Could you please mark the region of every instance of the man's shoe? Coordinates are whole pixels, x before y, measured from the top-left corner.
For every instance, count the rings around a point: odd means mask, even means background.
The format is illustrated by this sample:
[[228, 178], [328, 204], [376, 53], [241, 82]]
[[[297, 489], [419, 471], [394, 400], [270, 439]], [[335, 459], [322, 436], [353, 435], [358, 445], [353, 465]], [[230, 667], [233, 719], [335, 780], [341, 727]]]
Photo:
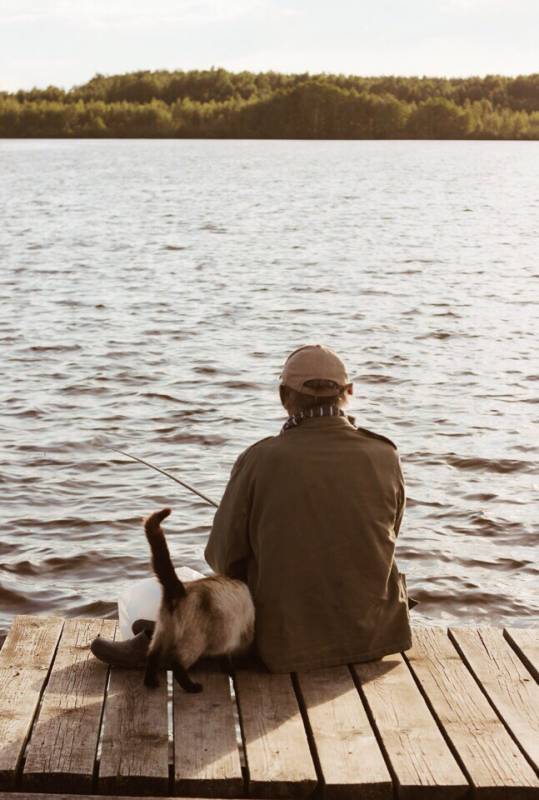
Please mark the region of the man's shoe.
[[143, 630], [131, 639], [124, 641], [114, 641], [99, 637], [93, 640], [90, 646], [91, 651], [96, 658], [107, 664], [123, 668], [139, 668], [144, 667], [149, 646], [150, 640], [145, 632]]

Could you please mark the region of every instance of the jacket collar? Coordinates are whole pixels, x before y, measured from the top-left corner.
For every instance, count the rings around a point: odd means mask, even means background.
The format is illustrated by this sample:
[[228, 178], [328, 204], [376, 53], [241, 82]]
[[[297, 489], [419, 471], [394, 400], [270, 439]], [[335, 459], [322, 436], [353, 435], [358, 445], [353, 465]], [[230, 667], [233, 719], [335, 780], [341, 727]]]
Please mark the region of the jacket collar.
[[336, 419], [341, 418], [346, 419], [355, 428], [355, 420], [353, 417], [346, 415], [342, 408], [336, 405], [320, 405], [289, 417], [282, 428], [281, 433], [283, 433], [306, 422], [318, 420], [322, 418], [332, 418]]

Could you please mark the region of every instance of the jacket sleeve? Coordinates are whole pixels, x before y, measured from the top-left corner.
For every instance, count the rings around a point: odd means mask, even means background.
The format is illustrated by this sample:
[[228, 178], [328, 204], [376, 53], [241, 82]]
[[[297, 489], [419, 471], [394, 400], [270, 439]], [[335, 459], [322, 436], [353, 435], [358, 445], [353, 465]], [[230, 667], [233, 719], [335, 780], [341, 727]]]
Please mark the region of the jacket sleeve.
[[404, 479], [400, 462], [400, 458], [398, 458], [398, 467], [397, 474], [398, 486], [397, 509], [394, 529], [396, 538], [398, 536], [401, 526], [404, 514], [406, 502], [406, 496]]
[[205, 559], [215, 572], [228, 577], [246, 580], [247, 574], [247, 562], [252, 553], [249, 540], [249, 522], [251, 498], [251, 480], [246, 461], [246, 454], [242, 453], [234, 465], [226, 488], [220, 504], [216, 512], [205, 552]]

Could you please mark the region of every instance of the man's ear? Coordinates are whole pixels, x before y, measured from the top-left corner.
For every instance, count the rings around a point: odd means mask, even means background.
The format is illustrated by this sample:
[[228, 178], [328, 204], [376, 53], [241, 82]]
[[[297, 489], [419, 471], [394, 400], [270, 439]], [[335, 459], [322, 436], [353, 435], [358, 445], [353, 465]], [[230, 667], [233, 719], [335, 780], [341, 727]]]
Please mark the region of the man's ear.
[[346, 386], [346, 393], [349, 395], [353, 395], [353, 383], [351, 383]]

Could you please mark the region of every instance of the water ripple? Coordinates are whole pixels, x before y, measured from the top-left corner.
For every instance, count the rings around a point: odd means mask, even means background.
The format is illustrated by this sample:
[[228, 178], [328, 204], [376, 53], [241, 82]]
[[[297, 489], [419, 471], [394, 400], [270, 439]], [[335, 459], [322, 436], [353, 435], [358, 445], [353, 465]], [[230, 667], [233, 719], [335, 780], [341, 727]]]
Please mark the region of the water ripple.
[[344, 354], [356, 385], [351, 410], [360, 424], [398, 442], [408, 487], [408, 508], [397, 546], [399, 563], [419, 604], [415, 619], [451, 623], [527, 624], [538, 611], [537, 524], [536, 332], [539, 322], [532, 289], [536, 266], [536, 203], [539, 162], [532, 142], [41, 141], [1, 140], [2, 188], [10, 199], [0, 226], [3, 380], [0, 389], [4, 419], [0, 465], [2, 540], [0, 544], [0, 636], [15, 613], [113, 614], [118, 592], [128, 581], [149, 574], [149, 555], [140, 520], [151, 508], [173, 505], [169, 542], [176, 562], [204, 570], [203, 549], [214, 511], [164, 477], [107, 449], [118, 446], [156, 463], [218, 500], [237, 454], [252, 442], [279, 431], [283, 418], [276, 389], [284, 356], [305, 341], [326, 341]]

